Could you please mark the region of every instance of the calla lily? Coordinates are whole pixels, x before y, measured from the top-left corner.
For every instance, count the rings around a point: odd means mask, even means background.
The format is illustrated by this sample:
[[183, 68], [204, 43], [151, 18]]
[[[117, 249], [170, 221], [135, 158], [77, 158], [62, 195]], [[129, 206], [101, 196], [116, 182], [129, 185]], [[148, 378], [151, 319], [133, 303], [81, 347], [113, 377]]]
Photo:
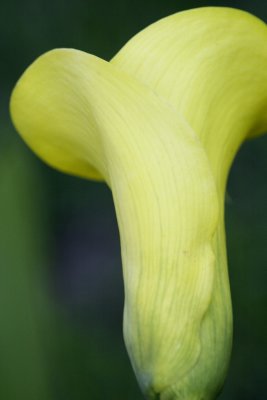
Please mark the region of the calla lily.
[[11, 100], [11, 111], [13, 122], [27, 144], [47, 163], [62, 171], [90, 179], [103, 180], [109, 185], [113, 195], [120, 233], [125, 291], [124, 326], [124, 337], [134, 370], [144, 393], [148, 399], [175, 400], [209, 400], [215, 398], [223, 384], [231, 350], [232, 330], [232, 316], [226, 257], [224, 227], [224, 192], [229, 169], [236, 151], [244, 139], [263, 133], [267, 126], [267, 27], [262, 21], [242, 11], [225, 8], [200, 8], [179, 13], [166, 18], [150, 26], [130, 40], [110, 62], [73, 49], [53, 50], [38, 58], [25, 72], [15, 87]]

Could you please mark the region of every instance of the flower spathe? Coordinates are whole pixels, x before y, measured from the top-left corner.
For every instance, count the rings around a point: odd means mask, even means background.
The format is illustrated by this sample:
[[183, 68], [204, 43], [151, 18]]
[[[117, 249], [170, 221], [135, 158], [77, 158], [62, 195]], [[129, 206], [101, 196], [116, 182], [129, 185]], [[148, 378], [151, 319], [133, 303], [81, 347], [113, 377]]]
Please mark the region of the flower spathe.
[[124, 324], [124, 337], [131, 361], [141, 387], [148, 399], [175, 400], [207, 400], [215, 398], [223, 383], [230, 355], [232, 335], [232, 315], [226, 259], [223, 214], [224, 190], [229, 169], [235, 153], [244, 138], [262, 133], [267, 126], [267, 29], [264, 23], [242, 11], [225, 8], [201, 8], [175, 14], [152, 25], [131, 39], [110, 62], [74, 49], [61, 49], [50, 51], [36, 60], [21, 77], [13, 92], [11, 100], [11, 115], [16, 128], [28, 145], [47, 163], [62, 171], [90, 179], [105, 180], [112, 191], [120, 233], [125, 291]]

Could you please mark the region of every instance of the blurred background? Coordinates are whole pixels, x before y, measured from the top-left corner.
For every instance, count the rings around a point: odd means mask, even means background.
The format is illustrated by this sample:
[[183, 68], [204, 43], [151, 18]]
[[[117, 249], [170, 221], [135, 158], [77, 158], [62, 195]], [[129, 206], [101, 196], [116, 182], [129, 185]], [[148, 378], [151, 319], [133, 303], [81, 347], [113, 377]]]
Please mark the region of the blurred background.
[[[250, 11], [267, 22], [267, 3], [261, 0], [233, 1], [116, 0], [112, 1], [94, 0], [0, 0], [0, 223], [0, 398], [4, 400], [85, 400], [138, 400], [142, 399], [122, 339], [123, 288], [118, 231], [111, 195], [105, 184], [90, 182], [61, 174], [44, 165], [26, 147], [15, 132], [9, 119], [8, 106], [11, 90], [25, 68], [42, 53], [55, 47], [71, 47], [86, 51], [107, 59], [111, 58], [127, 40], [140, 30], [158, 19], [181, 10], [200, 6], [217, 5], [236, 7]], [[267, 246], [267, 136], [245, 144], [237, 156], [229, 177], [226, 210], [226, 221], [229, 265], [234, 313], [234, 344], [229, 374], [220, 400], [266, 400], [266, 386], [267, 324], [266, 317], [267, 295]]]

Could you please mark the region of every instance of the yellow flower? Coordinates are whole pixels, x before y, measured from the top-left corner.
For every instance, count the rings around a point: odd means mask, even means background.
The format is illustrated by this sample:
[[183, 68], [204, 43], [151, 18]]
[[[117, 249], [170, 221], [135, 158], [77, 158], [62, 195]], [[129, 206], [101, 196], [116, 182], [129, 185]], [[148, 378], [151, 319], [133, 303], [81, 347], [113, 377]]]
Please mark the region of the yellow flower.
[[261, 134], [267, 127], [267, 29], [265, 24], [247, 13], [229, 8], [201, 8], [175, 14], [152, 25], [130, 40], [110, 62], [73, 49], [53, 50], [40, 57], [25, 72], [15, 87], [11, 101], [11, 114], [16, 128], [28, 145], [46, 162], [59, 170], [90, 179], [105, 180], [112, 191], [119, 225], [125, 290], [124, 337], [131, 361], [141, 387], [148, 399], [175, 400], [210, 400], [215, 398], [223, 383], [230, 355], [232, 335], [232, 316], [226, 257], [224, 227], [224, 194], [228, 172], [237, 149], [245, 138]]

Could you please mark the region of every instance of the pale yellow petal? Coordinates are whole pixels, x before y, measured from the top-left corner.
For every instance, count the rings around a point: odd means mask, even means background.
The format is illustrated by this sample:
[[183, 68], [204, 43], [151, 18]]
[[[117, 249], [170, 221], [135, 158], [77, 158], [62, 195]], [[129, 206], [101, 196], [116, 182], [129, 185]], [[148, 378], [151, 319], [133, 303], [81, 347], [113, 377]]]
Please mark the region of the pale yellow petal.
[[[11, 107], [13, 120], [19, 132], [33, 150], [50, 164], [65, 171], [88, 177], [102, 177], [108, 182], [113, 194], [120, 232], [125, 290], [124, 333], [127, 346], [134, 368], [144, 392], [151, 398], [157, 398], [159, 392], [165, 400], [171, 398], [168, 392], [183, 390], [188, 400], [193, 399], [200, 382], [184, 379], [198, 363], [201, 350], [200, 339], [200, 328], [211, 300], [214, 274], [214, 257], [211, 245], [212, 237], [216, 228], [218, 216], [217, 194], [207, 158], [200, 142], [185, 120], [162, 99], [145, 86], [108, 63], [93, 56], [74, 50], [57, 50], [48, 53], [37, 60], [25, 73], [17, 85], [12, 96]], [[200, 391], [206, 390], [208, 378], [207, 373]], [[213, 391], [218, 391], [217, 381], [211, 383]], [[201, 370], [205, 366], [203, 356]]]

